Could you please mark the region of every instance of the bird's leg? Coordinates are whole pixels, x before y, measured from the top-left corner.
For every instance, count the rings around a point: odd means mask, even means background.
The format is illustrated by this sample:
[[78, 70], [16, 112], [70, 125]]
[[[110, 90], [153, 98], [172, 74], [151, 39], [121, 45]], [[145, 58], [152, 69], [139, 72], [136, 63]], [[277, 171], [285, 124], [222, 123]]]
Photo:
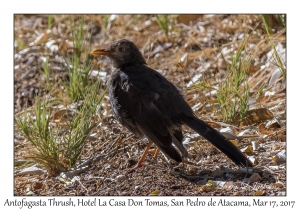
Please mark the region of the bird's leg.
[[155, 159], [157, 159], [160, 149], [158, 148], [156, 148], [154, 156]]
[[185, 164], [183, 163], [187, 164], [191, 164], [192, 163], [188, 160], [190, 159], [183, 158], [182, 163]]
[[148, 152], [148, 151], [152, 145], [153, 143], [150, 139], [149, 142], [141, 157], [138, 162], [136, 166], [132, 168], [127, 171], [129, 173], [138, 168], [142, 167], [142, 163], [144, 160]]
[[190, 162], [189, 158], [187, 158], [183, 157], [182, 162], [183, 171], [185, 171], [185, 167], [188, 163], [189, 164], [195, 165], [191, 162]]

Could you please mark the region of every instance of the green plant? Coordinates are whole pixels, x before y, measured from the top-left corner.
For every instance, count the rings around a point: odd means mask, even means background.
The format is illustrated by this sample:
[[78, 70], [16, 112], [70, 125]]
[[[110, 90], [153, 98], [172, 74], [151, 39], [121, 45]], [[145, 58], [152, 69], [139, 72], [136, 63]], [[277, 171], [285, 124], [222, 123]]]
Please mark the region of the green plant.
[[168, 16], [169, 15], [155, 15], [156, 20], [159, 26], [163, 31], [167, 38], [168, 40], [169, 36], [169, 32], [170, 28], [168, 27], [171, 27], [170, 20]]
[[104, 24], [104, 28], [107, 28], [108, 26], [110, 15], [106, 14], [105, 14], [103, 18]]
[[284, 14], [279, 14], [277, 15], [279, 22], [280, 26], [286, 28], [286, 15]]
[[157, 21], [157, 22], [160, 27], [164, 32], [167, 37], [168, 37], [169, 31], [169, 24], [168, 15], [155, 15], [155, 17]]
[[[49, 105], [46, 100], [42, 102], [41, 97], [36, 97], [36, 101], [34, 107], [34, 117], [27, 113], [24, 114], [16, 118], [16, 122], [25, 136], [34, 146], [35, 150], [30, 152], [32, 155], [28, 157], [46, 168], [50, 174], [55, 175], [67, 170], [74, 166], [80, 155], [86, 139], [91, 131], [97, 124], [97, 122], [93, 122], [93, 118], [96, 113], [105, 94], [106, 90], [102, 92], [100, 96], [97, 95], [98, 91], [94, 91], [100, 89], [101, 83], [99, 80], [93, 88], [89, 87], [89, 94], [85, 97], [82, 105], [76, 110], [66, 107], [63, 111], [59, 119], [59, 123], [50, 121], [54, 121], [52, 108]], [[72, 113], [70, 118], [67, 113]]]
[[[246, 72], [250, 65], [251, 61], [250, 59], [246, 60], [242, 53], [248, 40], [250, 36], [244, 40], [237, 51], [236, 55], [232, 55], [231, 64], [227, 64], [227, 74], [225, 80], [219, 83], [219, 87], [217, 93], [217, 97], [221, 112], [223, 117], [223, 121], [233, 122], [233, 121], [237, 114], [239, 114], [240, 123], [243, 119], [245, 115], [248, 110], [248, 104], [249, 96], [250, 92], [248, 82], [248, 78]], [[225, 63], [226, 61], [222, 54]]]
[[23, 40], [24, 39], [19, 38], [16, 38], [16, 42], [17, 44], [18, 50], [21, 50], [25, 48], [25, 44]]
[[49, 56], [47, 56], [46, 59], [45, 63], [43, 65], [43, 69], [42, 73], [46, 83], [46, 88], [49, 89], [50, 85], [51, 87], [50, 82], [50, 73], [49, 60]]
[[[273, 50], [274, 60], [276, 61], [275, 65], [277, 65], [279, 69], [280, 69], [284, 79], [286, 79], [286, 69], [285, 65], [282, 61], [282, 60], [279, 55], [276, 49], [276, 47], [273, 41], [272, 36], [271, 36], [269, 31], [271, 26], [269, 24], [267, 20], [268, 16], [266, 15], [262, 15], [262, 17], [264, 24], [268, 37], [270, 44]], [[279, 19], [283, 21], [285, 21], [281, 19], [281, 18]]]
[[[83, 99], [87, 93], [89, 86], [93, 86], [93, 83], [89, 82], [90, 71], [92, 63], [92, 59], [90, 55], [91, 47], [91, 38], [90, 38], [87, 47], [86, 37], [83, 26], [84, 26], [84, 18], [82, 17], [77, 21], [72, 20], [73, 23], [72, 32], [74, 50], [70, 57], [65, 58], [66, 67], [68, 72], [69, 77], [69, 81], [63, 84], [70, 98], [75, 101]], [[83, 56], [85, 57], [84, 62], [81, 62]]]
[[53, 21], [54, 20], [53, 15], [48, 15], [48, 29], [51, 29]]
[[202, 76], [201, 78], [191, 85], [188, 89], [188, 91], [200, 91], [206, 89], [214, 89], [211, 85], [207, 79], [204, 79], [206, 78]]
[[74, 165], [80, 154], [84, 145], [85, 140], [92, 129], [96, 126], [98, 122], [92, 122], [93, 116], [97, 113], [101, 103], [103, 99], [107, 89], [102, 92], [100, 96], [97, 95], [101, 85], [101, 81], [97, 81], [94, 86], [89, 86], [88, 91], [90, 93], [85, 96], [83, 105], [82, 106], [78, 113], [74, 115], [74, 116], [70, 122], [69, 126], [69, 130], [67, 134], [63, 136], [64, 142], [68, 142], [66, 150], [65, 155], [70, 162], [70, 166]]
[[261, 15], [264, 22], [264, 25], [268, 27], [268, 30], [283, 28], [287, 27], [286, 26], [286, 15], [284, 14], [264, 14], [262, 15]]
[[31, 158], [40, 163], [48, 169], [51, 173], [55, 174], [59, 171], [65, 170], [64, 166], [60, 164], [59, 157], [59, 150], [60, 152], [59, 144], [56, 139], [53, 132], [50, 131], [50, 118], [51, 112], [46, 106], [46, 104], [41, 102], [41, 100], [38, 96], [35, 101], [34, 111], [35, 119], [27, 112], [22, 116], [16, 118], [16, 122], [28, 140], [32, 143], [36, 150], [37, 151], [33, 151], [33, 154]]

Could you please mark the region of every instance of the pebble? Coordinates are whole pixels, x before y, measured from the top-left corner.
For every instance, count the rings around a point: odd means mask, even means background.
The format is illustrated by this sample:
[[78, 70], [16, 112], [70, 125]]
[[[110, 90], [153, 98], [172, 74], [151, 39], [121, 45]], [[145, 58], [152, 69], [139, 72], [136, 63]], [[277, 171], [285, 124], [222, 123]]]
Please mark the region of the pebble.
[[113, 182], [115, 180], [111, 178], [107, 178], [103, 180], [105, 181], [103, 182]]
[[126, 180], [126, 176], [124, 175], [119, 175], [114, 179], [118, 182], [124, 182], [122, 181]]
[[31, 196], [35, 195], [35, 193], [31, 191], [30, 191], [26, 193], [26, 196]]

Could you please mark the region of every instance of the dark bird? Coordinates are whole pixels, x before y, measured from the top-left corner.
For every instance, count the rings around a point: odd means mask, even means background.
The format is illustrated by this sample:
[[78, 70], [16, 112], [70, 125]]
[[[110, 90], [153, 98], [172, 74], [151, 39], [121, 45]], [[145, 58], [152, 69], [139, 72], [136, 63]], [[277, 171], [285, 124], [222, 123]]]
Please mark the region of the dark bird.
[[[139, 49], [129, 40], [123, 39], [112, 43], [105, 49], [93, 50], [90, 54], [97, 55], [104, 55], [108, 57], [112, 63], [113, 71], [109, 81], [109, 94], [111, 106], [114, 113], [119, 122], [129, 130], [139, 137], [146, 136], [149, 141], [148, 145], [135, 168], [140, 167], [147, 153], [153, 142], [164, 154], [178, 162], [190, 159], [187, 151], [182, 144], [183, 138], [182, 129], [182, 125], [187, 125], [198, 133], [220, 150], [228, 157], [239, 166], [252, 167], [252, 163], [243, 155], [239, 149], [235, 146], [216, 130], [203, 121], [197, 118], [188, 104], [175, 86], [159, 73], [148, 66]], [[179, 149], [177, 151], [173, 145]]]

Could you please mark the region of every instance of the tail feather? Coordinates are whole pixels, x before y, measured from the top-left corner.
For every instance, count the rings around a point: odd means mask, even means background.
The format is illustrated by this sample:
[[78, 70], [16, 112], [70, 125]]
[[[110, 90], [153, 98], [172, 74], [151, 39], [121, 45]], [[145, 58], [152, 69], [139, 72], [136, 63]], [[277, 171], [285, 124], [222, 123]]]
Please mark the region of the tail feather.
[[182, 162], [182, 158], [178, 151], [171, 145], [169, 147], [165, 147], [159, 146], [160, 150], [166, 155], [170, 158], [178, 162]]
[[235, 146], [216, 130], [203, 121], [195, 117], [186, 117], [184, 121], [185, 124], [194, 130], [206, 139], [225, 154], [228, 157], [239, 166], [252, 167], [253, 167], [252, 163], [245, 157], [239, 149]]

